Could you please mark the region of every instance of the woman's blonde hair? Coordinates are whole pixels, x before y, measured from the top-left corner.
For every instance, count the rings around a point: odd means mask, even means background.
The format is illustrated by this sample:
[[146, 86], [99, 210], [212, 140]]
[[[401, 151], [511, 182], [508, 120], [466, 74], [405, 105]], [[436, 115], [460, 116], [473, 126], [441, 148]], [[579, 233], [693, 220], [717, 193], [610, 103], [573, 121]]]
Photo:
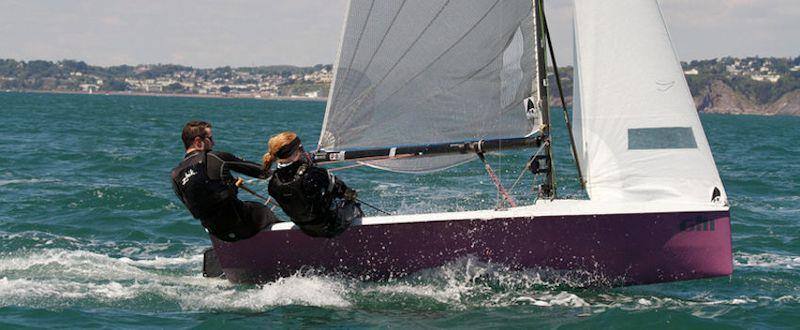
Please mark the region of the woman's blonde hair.
[[272, 164], [276, 158], [275, 154], [283, 147], [287, 145], [297, 138], [297, 134], [293, 132], [289, 131], [285, 131], [271, 137], [268, 142], [268, 149], [266, 153], [262, 156], [263, 165], [265, 170], [269, 170]]

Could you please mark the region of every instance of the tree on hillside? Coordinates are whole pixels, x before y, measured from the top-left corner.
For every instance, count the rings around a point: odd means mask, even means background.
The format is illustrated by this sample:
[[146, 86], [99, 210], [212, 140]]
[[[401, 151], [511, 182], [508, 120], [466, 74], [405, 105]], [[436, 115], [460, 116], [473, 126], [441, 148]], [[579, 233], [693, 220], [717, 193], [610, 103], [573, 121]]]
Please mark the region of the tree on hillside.
[[38, 60], [28, 61], [24, 68], [24, 76], [33, 78], [48, 77], [52, 77], [58, 75], [59, 71], [58, 66], [53, 63], [48, 61]]
[[124, 81], [112, 79], [107, 81], [101, 86], [101, 90], [108, 91], [125, 91], [129, 89], [129, 84]]
[[163, 91], [167, 93], [182, 93], [186, 91], [186, 88], [182, 85], [181, 84], [176, 82], [163, 87]]
[[68, 73], [75, 72], [88, 73], [89, 69], [89, 65], [82, 61], [70, 60], [62, 60], [60, 63], [62, 68]]
[[112, 66], [105, 70], [108, 75], [111, 75], [119, 77], [126, 77], [126, 78], [135, 76], [135, 67], [127, 65], [120, 65], [118, 66]]
[[21, 63], [15, 60], [11, 59], [0, 59], [0, 76], [14, 77], [18, 76], [19, 70], [21, 66]]

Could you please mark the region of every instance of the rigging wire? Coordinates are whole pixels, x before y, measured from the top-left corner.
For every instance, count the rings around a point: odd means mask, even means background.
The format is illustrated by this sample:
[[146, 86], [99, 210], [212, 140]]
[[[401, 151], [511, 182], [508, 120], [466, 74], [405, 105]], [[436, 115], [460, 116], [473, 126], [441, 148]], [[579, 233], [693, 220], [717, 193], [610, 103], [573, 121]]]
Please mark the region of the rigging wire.
[[[509, 191], [513, 191], [516, 186], [520, 181], [521, 179], [530, 167], [535, 157], [539, 155], [544, 148], [544, 143], [533, 155], [528, 162], [527, 162], [514, 183], [513, 184], [509, 190]], [[535, 182], [536, 175], [534, 175], [534, 180]]]
[[392, 215], [392, 214], [375, 206], [364, 201], [358, 198], [355, 198], [356, 201], [369, 207], [375, 210], [385, 214], [388, 215]]
[[548, 27], [544, 10], [542, 10], [541, 15], [543, 23], [544, 32], [546, 36], [550, 56], [553, 63], [553, 69], [559, 93], [565, 120], [565, 124], [567, 129], [571, 145], [571, 149], [574, 161], [575, 161], [578, 179], [582, 188], [586, 189], [586, 183], [582, 173], [577, 153], [574, 136], [572, 131], [572, 127], [567, 110], [563, 91], [557, 64]]
[[[268, 198], [261, 195], [249, 187], [244, 184], [244, 179], [238, 177], [235, 183], [237, 187], [242, 189], [260, 199], [264, 201], [263, 205], [266, 206], [273, 204], [270, 208], [271, 211], [275, 211], [273, 210], [280, 205], [271, 197]], [[284, 220], [279, 218], [279, 220], [284, 221]]]
[[328, 171], [332, 172], [336, 171], [343, 170], [360, 167], [368, 165], [364, 163], [357, 163], [349, 165], [333, 168], [328, 169]]
[[[483, 163], [486, 170], [491, 180], [497, 188], [499, 194], [508, 202], [511, 207], [516, 207], [516, 203], [514, 201], [505, 189], [502, 184], [498, 178], [495, 174], [491, 167], [485, 159], [483, 152], [478, 152], [477, 154], [479, 158]], [[502, 207], [502, 202], [498, 205]]]

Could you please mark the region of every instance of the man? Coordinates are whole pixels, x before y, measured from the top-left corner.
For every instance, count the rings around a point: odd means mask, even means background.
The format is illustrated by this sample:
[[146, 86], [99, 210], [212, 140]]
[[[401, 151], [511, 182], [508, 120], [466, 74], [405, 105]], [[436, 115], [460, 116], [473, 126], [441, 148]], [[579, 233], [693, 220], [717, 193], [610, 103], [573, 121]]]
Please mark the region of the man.
[[171, 172], [173, 190], [189, 210], [194, 218], [199, 219], [207, 232], [222, 240], [231, 242], [252, 237], [268, 225], [279, 221], [273, 213], [266, 206], [252, 202], [243, 202], [237, 198], [238, 188], [235, 184], [236, 178], [231, 175], [230, 170], [249, 176], [265, 180], [266, 174], [259, 164], [243, 160], [231, 154], [212, 150], [214, 143], [211, 124], [203, 121], [190, 121], [183, 127], [182, 138], [186, 150], [184, 158]]
[[277, 159], [277, 168], [271, 178], [268, 187], [269, 193], [278, 203], [282, 209], [303, 232], [313, 237], [334, 237], [345, 231], [354, 219], [364, 216], [356, 199], [356, 192], [348, 187], [340, 180], [323, 168], [316, 166], [303, 148], [299, 138], [294, 132], [284, 132], [272, 137], [269, 141], [268, 151], [264, 156], [264, 169], [268, 170], [273, 162]]

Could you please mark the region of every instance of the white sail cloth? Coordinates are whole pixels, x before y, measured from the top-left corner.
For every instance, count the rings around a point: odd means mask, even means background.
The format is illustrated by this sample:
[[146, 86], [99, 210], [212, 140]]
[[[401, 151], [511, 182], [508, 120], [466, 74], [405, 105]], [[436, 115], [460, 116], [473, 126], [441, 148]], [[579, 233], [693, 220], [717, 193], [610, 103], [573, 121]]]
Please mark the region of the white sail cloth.
[[[527, 118], [521, 101], [531, 94], [531, 80], [535, 71], [533, 42], [532, 1], [525, 0], [459, 1], [437, 0], [352, 0], [349, 6], [318, 148], [335, 151], [372, 147], [384, 147], [523, 136], [533, 129]], [[472, 159], [474, 154], [418, 159], [376, 162], [369, 165], [395, 171], [418, 172], [437, 170]]]
[[575, 64], [576, 72], [573, 115], [577, 152], [586, 181], [587, 192], [592, 200], [613, 201], [633, 201], [670, 200], [675, 202], [710, 203], [716, 187], [723, 201], [726, 196], [704, 132], [656, 0], [618, 0], [612, 1], [576, 0], [574, 11]]

